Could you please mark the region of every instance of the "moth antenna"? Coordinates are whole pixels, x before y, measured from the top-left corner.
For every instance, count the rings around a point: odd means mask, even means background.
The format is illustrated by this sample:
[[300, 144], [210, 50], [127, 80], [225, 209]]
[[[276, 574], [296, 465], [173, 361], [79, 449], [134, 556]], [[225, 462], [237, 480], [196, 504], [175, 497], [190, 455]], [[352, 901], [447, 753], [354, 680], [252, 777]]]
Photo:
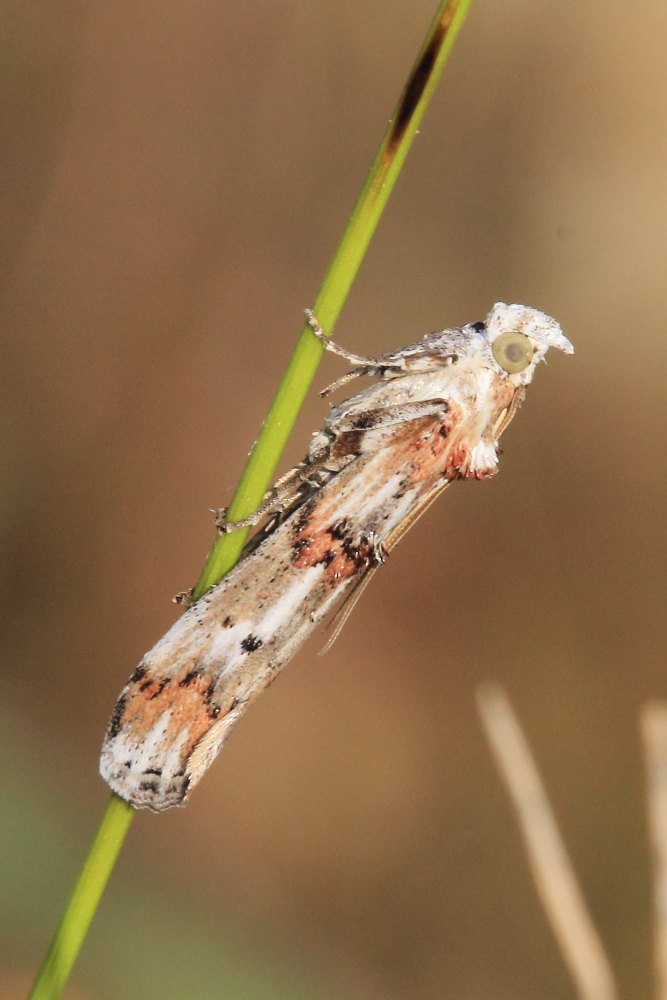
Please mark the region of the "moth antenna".
[[364, 576], [357, 582], [353, 590], [348, 594], [330, 620], [325, 624], [324, 629], [334, 628], [332, 634], [322, 649], [318, 652], [317, 656], [323, 656], [329, 651], [341, 633], [357, 603], [379, 567], [375, 566], [368, 570]]

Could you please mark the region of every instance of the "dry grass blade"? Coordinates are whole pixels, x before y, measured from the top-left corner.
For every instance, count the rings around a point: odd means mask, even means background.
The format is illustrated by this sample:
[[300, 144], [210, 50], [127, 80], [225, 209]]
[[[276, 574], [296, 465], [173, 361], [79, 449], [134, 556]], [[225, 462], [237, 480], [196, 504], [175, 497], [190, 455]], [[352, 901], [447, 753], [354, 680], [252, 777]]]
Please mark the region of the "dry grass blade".
[[656, 979], [655, 990], [656, 1000], [667, 1000], [667, 703], [663, 701], [653, 701], [644, 706], [640, 718], [646, 763], [649, 832], [653, 857], [654, 887], [654, 957]]
[[616, 1000], [618, 993], [611, 967], [587, 907], [528, 744], [508, 699], [502, 689], [493, 683], [479, 688], [477, 696], [481, 717], [497, 763], [515, 806], [529, 861], [539, 896], [563, 957], [572, 977], [581, 1000]]

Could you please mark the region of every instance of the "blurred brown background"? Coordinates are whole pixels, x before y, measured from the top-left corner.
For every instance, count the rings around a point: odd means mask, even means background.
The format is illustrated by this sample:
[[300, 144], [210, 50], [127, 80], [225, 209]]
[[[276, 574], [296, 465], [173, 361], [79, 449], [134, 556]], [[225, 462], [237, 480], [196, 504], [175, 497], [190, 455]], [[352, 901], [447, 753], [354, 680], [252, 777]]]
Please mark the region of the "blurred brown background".
[[[137, 818], [68, 990], [71, 998], [319, 998], [338, 1000], [569, 998], [574, 994], [533, 892], [507, 796], [495, 772], [474, 708], [474, 687], [487, 677], [504, 683], [530, 736], [593, 910], [629, 1000], [649, 995], [650, 880], [637, 715], [646, 698], [667, 694], [664, 649], [665, 338], [667, 6], [648, 0], [632, 12], [622, 0], [554, 4], [548, 0], [476, 0], [335, 335], [355, 352], [381, 352], [437, 328], [482, 318], [494, 300], [526, 302], [556, 316], [577, 347], [574, 358], [557, 357], [539, 371], [519, 418], [506, 435], [500, 477], [452, 489], [414, 529], [370, 588], [332, 651], [320, 660], [316, 637], [247, 716], [185, 810]], [[433, 0], [308, 3], [23, 1], [2, 5], [2, 212], [3, 692], [0, 722], [0, 997], [22, 996], [46, 947], [108, 797], [96, 769], [101, 736], [116, 695], [136, 663], [176, 616], [170, 597], [194, 582], [213, 537], [209, 509], [227, 501], [433, 10]], [[314, 392], [281, 468], [299, 457], [327, 408]], [[345, 369], [326, 357], [315, 385], [321, 387]]]

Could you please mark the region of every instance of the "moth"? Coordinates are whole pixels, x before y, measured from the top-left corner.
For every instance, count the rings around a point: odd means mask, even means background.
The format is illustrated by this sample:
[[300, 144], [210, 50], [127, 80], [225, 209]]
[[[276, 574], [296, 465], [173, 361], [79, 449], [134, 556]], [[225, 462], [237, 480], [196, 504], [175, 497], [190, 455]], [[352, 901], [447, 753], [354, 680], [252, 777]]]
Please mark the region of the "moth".
[[325, 395], [364, 375], [375, 382], [331, 408], [322, 428], [312, 436], [305, 459], [278, 482], [254, 517], [220, 528], [226, 530], [265, 519], [230, 573], [189, 608], [143, 658], [120, 694], [105, 734], [100, 772], [115, 792], [135, 807], [160, 811], [184, 803], [251, 702], [274, 680], [316, 626], [337, 607], [339, 617], [347, 613], [361, 590], [407, 530], [452, 480], [490, 478], [498, 466], [498, 439], [515, 414], [534, 373], [550, 347], [572, 354], [573, 348], [554, 319], [532, 308], [496, 303], [484, 321], [428, 334], [416, 343], [372, 359], [351, 354], [325, 338], [311, 313], [310, 326], [330, 350], [344, 357], [355, 367], [326, 390]]

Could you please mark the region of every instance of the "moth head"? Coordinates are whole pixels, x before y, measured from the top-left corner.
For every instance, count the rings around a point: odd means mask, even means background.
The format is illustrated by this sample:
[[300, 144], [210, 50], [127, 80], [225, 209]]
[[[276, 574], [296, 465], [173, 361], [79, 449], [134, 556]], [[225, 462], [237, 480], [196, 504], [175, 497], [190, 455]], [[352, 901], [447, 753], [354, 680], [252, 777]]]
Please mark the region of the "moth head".
[[564, 335], [559, 324], [551, 317], [537, 310], [518, 304], [495, 303], [486, 320], [486, 334], [495, 364], [506, 374], [512, 376], [517, 383], [526, 384], [530, 381], [536, 364], [543, 360], [549, 348], [553, 347], [571, 355], [575, 349]]

